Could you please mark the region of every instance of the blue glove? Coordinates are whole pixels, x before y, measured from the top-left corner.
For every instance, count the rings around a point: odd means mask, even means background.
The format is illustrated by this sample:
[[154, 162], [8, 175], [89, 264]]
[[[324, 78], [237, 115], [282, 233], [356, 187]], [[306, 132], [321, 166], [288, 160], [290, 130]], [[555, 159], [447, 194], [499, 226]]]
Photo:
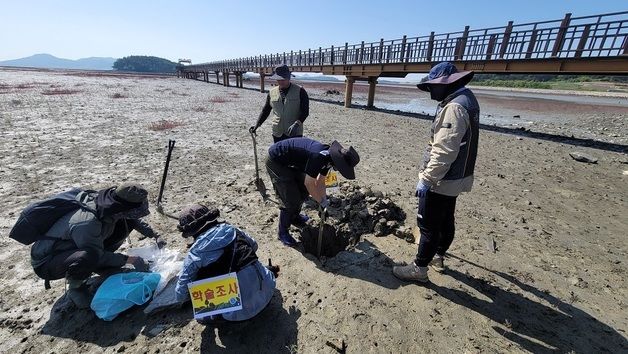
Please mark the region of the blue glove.
[[321, 200], [320, 205], [322, 209], [326, 209], [329, 205], [329, 199], [328, 201], [327, 197], [323, 197], [322, 202]]
[[299, 120], [297, 120], [288, 128], [287, 132], [287, 136], [292, 137], [296, 135], [298, 130], [298, 128], [301, 123]]
[[419, 182], [417, 183], [415, 196], [419, 198], [424, 198], [429, 190], [430, 188], [428, 185], [423, 182], [423, 180], [419, 180]]

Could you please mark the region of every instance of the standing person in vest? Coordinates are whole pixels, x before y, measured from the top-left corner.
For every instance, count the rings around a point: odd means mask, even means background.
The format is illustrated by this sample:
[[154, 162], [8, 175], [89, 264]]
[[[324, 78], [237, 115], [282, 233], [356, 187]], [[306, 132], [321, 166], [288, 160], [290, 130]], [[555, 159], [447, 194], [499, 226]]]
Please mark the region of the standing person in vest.
[[274, 142], [276, 142], [293, 137], [303, 137], [303, 124], [309, 113], [309, 98], [305, 90], [301, 87], [290, 82], [291, 76], [290, 69], [285, 64], [275, 68], [274, 73], [270, 78], [276, 80], [278, 85], [274, 87], [270, 90], [263, 108], [255, 125], [248, 130], [254, 133], [268, 117], [272, 111], [273, 116], [272, 123], [272, 133]]
[[401, 280], [428, 282], [428, 265], [438, 272], [445, 271], [444, 257], [454, 238], [455, 228], [454, 214], [457, 196], [461, 193], [470, 191], [473, 184], [473, 175], [478, 146], [479, 122], [479, 105], [473, 93], [464, 86], [473, 78], [473, 71], [458, 72], [455, 66], [447, 61], [433, 67], [426, 78], [417, 86], [420, 90], [429, 92], [432, 99], [439, 102], [431, 130], [431, 138], [424, 155], [424, 159], [416, 188], [418, 200], [417, 222], [420, 229], [420, 242], [416, 259], [410, 265], [394, 267], [392, 273]]
[[108, 274], [118, 272], [125, 264], [133, 265], [136, 271], [148, 271], [148, 265], [141, 257], [131, 256], [116, 252], [132, 230], [136, 230], [145, 236], [154, 238], [161, 249], [166, 243], [148, 224], [139, 218], [149, 215], [147, 190], [137, 184], [128, 183], [94, 192], [83, 191], [75, 197], [91, 211], [82, 208], [64, 215], [45, 233], [46, 238], [35, 242], [31, 247], [31, 264], [36, 274], [47, 282], [66, 277], [68, 284], [67, 297], [79, 308], [89, 308], [92, 296], [85, 282], [94, 272]]
[[300, 214], [303, 202], [309, 195], [325, 209], [329, 204], [326, 194], [325, 178], [331, 168], [335, 168], [344, 177], [351, 180], [356, 178], [354, 168], [358, 163], [360, 159], [356, 150], [350, 146], [347, 150], [335, 140], [330, 146], [308, 138], [301, 137], [280, 141], [272, 145], [269, 149], [269, 155], [266, 161], [266, 168], [273, 184], [274, 189], [280, 201], [280, 208], [278, 234], [278, 238], [285, 246], [293, 246], [298, 242], [290, 235], [289, 230], [290, 225], [303, 226], [309, 218], [305, 215]]
[[[183, 237], [194, 237], [194, 243], [191, 247], [185, 260], [175, 290], [176, 301], [183, 303], [191, 300], [188, 290], [188, 284], [196, 281], [230, 273], [236, 271], [243, 308], [236, 311], [214, 316], [213, 320], [241, 321], [250, 319], [262, 311], [269, 303], [273, 295], [279, 270], [277, 266], [264, 267], [258, 260], [256, 253], [258, 245], [255, 240], [238, 228], [227, 223], [217, 221], [220, 214], [218, 209], [199, 204], [195, 204], [180, 212], [178, 230], [182, 232]], [[200, 323], [207, 324], [206, 320]]]

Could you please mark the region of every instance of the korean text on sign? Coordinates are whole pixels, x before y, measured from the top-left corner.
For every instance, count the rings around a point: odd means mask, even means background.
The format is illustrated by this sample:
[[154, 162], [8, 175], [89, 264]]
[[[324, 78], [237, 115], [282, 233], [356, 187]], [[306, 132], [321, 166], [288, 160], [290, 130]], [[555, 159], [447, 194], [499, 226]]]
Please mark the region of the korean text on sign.
[[242, 302], [239, 290], [239, 285], [236, 272], [196, 281], [187, 285], [191, 299], [195, 318], [198, 319], [223, 313], [236, 311], [242, 309]]

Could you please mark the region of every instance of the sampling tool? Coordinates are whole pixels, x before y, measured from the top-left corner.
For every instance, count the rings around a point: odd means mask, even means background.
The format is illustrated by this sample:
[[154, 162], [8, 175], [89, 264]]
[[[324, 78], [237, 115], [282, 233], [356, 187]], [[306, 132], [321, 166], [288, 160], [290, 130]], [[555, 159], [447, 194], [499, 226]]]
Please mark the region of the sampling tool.
[[161, 214], [178, 220], [178, 218], [172, 214], [166, 213], [163, 209], [162, 200], [167, 174], [169, 168], [169, 164], [171, 159], [171, 155], [175, 145], [175, 140], [169, 140], [168, 147], [168, 152], [165, 165], [163, 174], [159, 193], [157, 201], [157, 211]]

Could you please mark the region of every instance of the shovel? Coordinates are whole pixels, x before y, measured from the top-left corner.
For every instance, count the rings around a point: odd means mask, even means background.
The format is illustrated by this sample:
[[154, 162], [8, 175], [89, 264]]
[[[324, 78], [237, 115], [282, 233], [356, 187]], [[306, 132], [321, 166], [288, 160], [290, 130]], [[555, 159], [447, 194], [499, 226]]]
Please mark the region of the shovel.
[[256, 188], [260, 193], [263, 199], [265, 200], [268, 198], [267, 191], [263, 181], [259, 175], [259, 171], [257, 151], [256, 137], [256, 133], [254, 129], [249, 129], [253, 142], [254, 153], [255, 161], [255, 184]]

